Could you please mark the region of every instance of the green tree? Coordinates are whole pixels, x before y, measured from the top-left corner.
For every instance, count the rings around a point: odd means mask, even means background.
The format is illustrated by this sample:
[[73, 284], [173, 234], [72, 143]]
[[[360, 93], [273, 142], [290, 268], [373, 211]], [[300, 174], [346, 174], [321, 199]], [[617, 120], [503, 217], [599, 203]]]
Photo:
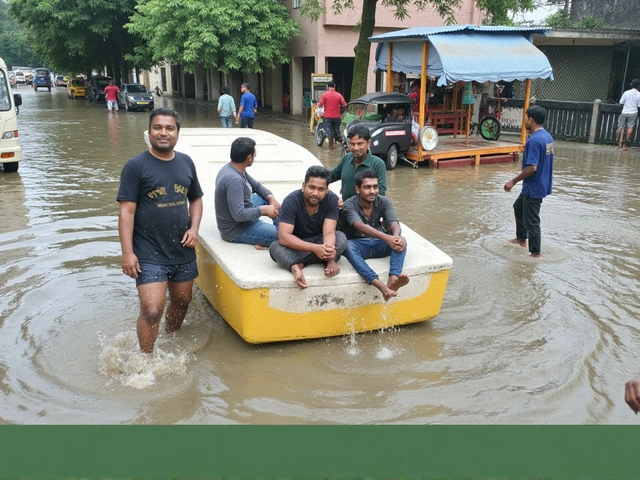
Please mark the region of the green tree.
[[150, 57], [153, 62], [166, 61], [183, 64], [186, 71], [194, 73], [198, 64], [208, 68], [216, 68], [224, 73], [234, 70], [246, 72], [261, 72], [265, 68], [288, 61], [286, 47], [290, 39], [301, 34], [299, 24], [289, 17], [286, 7], [278, 0], [168, 0], [141, 0], [127, 27], [131, 33], [138, 35], [146, 41], [146, 46], [137, 48], [134, 54], [140, 58]]
[[54, 1], [32, 0], [10, 0], [9, 13], [28, 30], [33, 50], [53, 68], [59, 71], [71, 73], [85, 72], [89, 73], [94, 69], [100, 69], [105, 66], [118, 84], [131, 65], [124, 60], [124, 55], [131, 52], [141, 41], [132, 36], [124, 27], [134, 10], [135, 0], [76, 0]]
[[[393, 8], [395, 19], [403, 20], [409, 17], [407, 6], [412, 5], [421, 10], [431, 7], [448, 25], [455, 24], [455, 11], [461, 5], [461, 0], [363, 0], [363, 8], [360, 20], [356, 26], [356, 30], [359, 31], [359, 39], [354, 49], [355, 55], [353, 81], [351, 92], [351, 97], [356, 98], [366, 93], [368, 66], [370, 58], [370, 43], [368, 39], [373, 33], [375, 27], [376, 9], [378, 4]], [[534, 6], [533, 0], [476, 0], [476, 4], [485, 16], [485, 23], [494, 25], [505, 24], [512, 24], [511, 14], [515, 12], [533, 10]], [[321, 0], [305, 0], [301, 9], [301, 13], [316, 21], [325, 10]], [[334, 0], [331, 7], [339, 15], [344, 9], [354, 9], [354, 0]]]
[[40, 65], [40, 62], [35, 56], [29, 45], [26, 32], [8, 13], [9, 6], [6, 1], [0, 0], [0, 56], [8, 66], [14, 65], [27, 66], [35, 66]]

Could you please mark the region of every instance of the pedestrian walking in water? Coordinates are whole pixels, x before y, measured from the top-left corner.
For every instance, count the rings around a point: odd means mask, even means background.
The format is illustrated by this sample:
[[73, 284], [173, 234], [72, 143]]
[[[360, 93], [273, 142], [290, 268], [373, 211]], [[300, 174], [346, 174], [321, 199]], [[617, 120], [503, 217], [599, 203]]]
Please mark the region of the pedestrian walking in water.
[[504, 190], [509, 193], [518, 182], [523, 181], [522, 191], [513, 205], [516, 223], [516, 238], [507, 241], [524, 247], [528, 245], [531, 258], [536, 258], [540, 256], [541, 248], [540, 207], [544, 198], [551, 193], [552, 187], [553, 163], [553, 138], [544, 128], [544, 123], [546, 119], [546, 110], [542, 107], [535, 105], [528, 108], [526, 112], [526, 126], [531, 134], [525, 145], [523, 155], [522, 171], [515, 177], [504, 185]]
[[631, 89], [624, 92], [619, 102], [624, 106], [618, 120], [618, 128], [616, 132], [616, 138], [618, 142], [618, 149], [628, 150], [628, 142], [633, 132], [633, 130], [638, 119], [638, 110], [640, 107], [640, 79], [633, 79], [631, 83]]
[[241, 86], [241, 90], [243, 94], [240, 101], [240, 105], [236, 119], [236, 124], [240, 123], [241, 128], [253, 128], [255, 114], [257, 111], [258, 105], [256, 97], [251, 93], [249, 84], [244, 82]]
[[229, 93], [230, 91], [228, 87], [224, 86], [221, 90], [222, 94], [218, 102], [218, 112], [220, 116], [221, 122], [223, 128], [232, 128], [233, 119], [236, 115], [236, 109], [235, 102], [233, 98]]
[[110, 80], [107, 87], [106, 86], [104, 90], [106, 103], [107, 103], [107, 108], [109, 112], [113, 111], [114, 113], [118, 111], [118, 106], [117, 95], [120, 91], [119, 87], [115, 86], [112, 80]]
[[193, 161], [188, 155], [174, 151], [179, 136], [180, 122], [178, 114], [171, 109], [159, 108], [151, 111], [149, 122], [149, 149], [127, 161], [123, 169], [117, 200], [120, 204], [118, 225], [122, 254], [122, 269], [125, 274], [135, 279], [140, 299], [140, 313], [137, 323], [137, 331], [140, 348], [145, 353], [152, 353], [159, 331], [159, 327], [165, 308], [167, 289], [169, 293], [170, 302], [165, 315], [167, 332], [175, 332], [181, 327], [191, 299], [193, 280], [198, 276], [195, 248], [198, 241], [198, 232], [203, 210], [202, 193]]

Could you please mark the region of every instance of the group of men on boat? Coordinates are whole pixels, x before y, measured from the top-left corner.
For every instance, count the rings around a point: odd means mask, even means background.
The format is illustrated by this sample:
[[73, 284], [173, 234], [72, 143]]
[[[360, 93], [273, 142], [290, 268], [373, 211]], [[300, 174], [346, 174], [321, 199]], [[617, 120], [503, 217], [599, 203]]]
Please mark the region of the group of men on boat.
[[[343, 255], [364, 279], [380, 291], [385, 301], [397, 295], [397, 290], [409, 282], [409, 277], [402, 272], [406, 250], [406, 241], [401, 235], [401, 227], [391, 201], [384, 197], [386, 190], [386, 169], [383, 161], [370, 153], [370, 132], [366, 127], [357, 126], [350, 129], [348, 135], [349, 152], [332, 171], [318, 165], [310, 167], [306, 172], [301, 189], [293, 191], [280, 203], [270, 190], [248, 174], [247, 169], [254, 164], [257, 153], [255, 140], [247, 137], [238, 137], [231, 145], [230, 162], [220, 169], [216, 180], [215, 203], [217, 226], [224, 241], [254, 245], [257, 249], [268, 249], [273, 260], [280, 266], [291, 272], [298, 287], [306, 289], [307, 283], [303, 270], [305, 266], [317, 263], [325, 264], [324, 274], [330, 278], [341, 272], [338, 262]], [[385, 284], [364, 259], [390, 257], [389, 278]], [[329, 183], [338, 180], [342, 182], [342, 199], [329, 189]], [[262, 216], [269, 217], [273, 222], [261, 221]]]

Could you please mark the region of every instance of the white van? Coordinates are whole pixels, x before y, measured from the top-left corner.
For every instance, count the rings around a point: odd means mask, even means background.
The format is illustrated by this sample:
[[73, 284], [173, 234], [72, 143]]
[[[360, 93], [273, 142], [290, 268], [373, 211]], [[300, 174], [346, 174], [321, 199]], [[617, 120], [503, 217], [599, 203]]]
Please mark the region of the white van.
[[22, 99], [20, 94], [12, 94], [10, 82], [5, 62], [0, 57], [0, 162], [3, 166], [4, 172], [14, 172], [18, 170], [19, 163], [21, 159], [21, 148], [18, 142], [18, 131], [17, 114], [18, 108], [22, 103]]

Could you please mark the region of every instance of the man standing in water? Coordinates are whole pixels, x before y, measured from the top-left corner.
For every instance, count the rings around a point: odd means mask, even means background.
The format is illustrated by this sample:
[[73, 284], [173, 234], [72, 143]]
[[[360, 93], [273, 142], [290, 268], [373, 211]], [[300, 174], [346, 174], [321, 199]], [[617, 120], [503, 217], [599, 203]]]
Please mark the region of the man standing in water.
[[[401, 227], [394, 210], [392, 202], [388, 199], [378, 194], [378, 181], [377, 174], [371, 170], [367, 170], [356, 175], [356, 195], [344, 202], [343, 209], [348, 225], [345, 230], [348, 240], [348, 245], [344, 255], [359, 274], [370, 284], [376, 287], [381, 293], [385, 301], [397, 295], [397, 290], [409, 283], [409, 277], [402, 272], [406, 253], [406, 240], [401, 235]], [[381, 258], [390, 256], [390, 265], [388, 283], [384, 283], [380, 280], [378, 274], [366, 263], [365, 258]]]
[[256, 97], [251, 93], [249, 84], [244, 82], [241, 86], [241, 92], [243, 93], [241, 97], [240, 104], [236, 118], [236, 124], [240, 123], [241, 128], [249, 128], [253, 129], [255, 113], [257, 112], [258, 104]]
[[307, 288], [307, 283], [302, 270], [307, 265], [314, 263], [326, 263], [324, 273], [328, 278], [336, 275], [341, 271], [337, 263], [347, 244], [346, 236], [336, 229], [339, 211], [337, 195], [329, 190], [329, 171], [321, 166], [312, 166], [307, 170], [302, 188], [291, 193], [283, 200], [280, 212], [280, 221], [278, 229], [278, 240], [272, 243], [269, 250], [272, 258], [282, 267], [292, 272], [296, 284], [301, 288]]
[[324, 106], [323, 123], [324, 132], [329, 141], [329, 149], [334, 149], [334, 143], [342, 141], [340, 133], [341, 115], [341, 107], [346, 107], [347, 104], [342, 95], [335, 90], [335, 83], [331, 81], [327, 83], [328, 91], [323, 94], [317, 105], [319, 108]]
[[203, 211], [202, 192], [192, 159], [187, 155], [173, 151], [179, 137], [180, 123], [178, 114], [171, 109], [159, 108], [153, 110], [150, 115], [148, 133], [150, 146], [148, 150], [127, 161], [122, 171], [117, 200], [120, 204], [118, 227], [122, 251], [122, 269], [125, 274], [135, 279], [139, 294], [141, 309], [137, 324], [137, 331], [140, 348], [144, 353], [152, 353], [166, 301], [167, 288], [169, 292], [170, 303], [166, 311], [166, 332], [175, 332], [181, 327], [191, 299], [193, 280], [198, 276], [195, 249], [198, 239], [198, 231]]
[[535, 105], [528, 108], [526, 112], [526, 127], [530, 130], [531, 134], [525, 145], [523, 155], [522, 171], [515, 177], [504, 185], [504, 190], [509, 193], [519, 181], [523, 180], [523, 185], [521, 193], [513, 205], [516, 223], [516, 238], [506, 240], [526, 248], [528, 239], [529, 250], [531, 258], [539, 258], [541, 250], [540, 208], [544, 197], [551, 194], [552, 186], [553, 162], [553, 137], [543, 128], [546, 117], [546, 109]]
[[107, 104], [107, 108], [109, 112], [113, 111], [114, 113], [118, 111], [118, 106], [117, 95], [121, 90], [116, 86], [115, 86], [112, 80], [110, 80], [107, 87], [104, 88], [105, 98]]
[[616, 138], [618, 142], [618, 149], [628, 150], [628, 142], [633, 132], [634, 127], [638, 119], [638, 110], [640, 107], [640, 79], [633, 79], [631, 83], [631, 89], [624, 92], [620, 100], [623, 108], [618, 120], [618, 128], [616, 132]]

